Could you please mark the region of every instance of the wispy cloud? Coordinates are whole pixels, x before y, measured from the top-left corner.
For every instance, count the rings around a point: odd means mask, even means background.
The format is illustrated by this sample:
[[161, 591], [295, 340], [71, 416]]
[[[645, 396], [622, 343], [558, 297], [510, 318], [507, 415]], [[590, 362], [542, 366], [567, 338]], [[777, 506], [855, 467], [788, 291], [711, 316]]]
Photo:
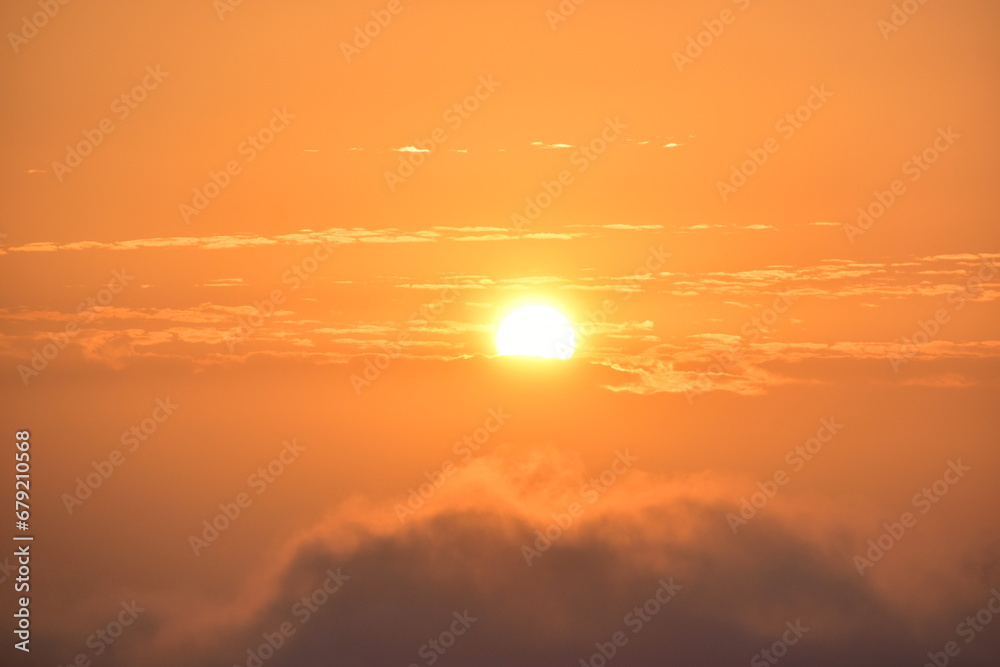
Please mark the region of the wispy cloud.
[[542, 149], [563, 149], [574, 148], [573, 144], [557, 143], [548, 143], [537, 141], [530, 143], [531, 147]]
[[577, 224], [567, 225], [568, 228], [603, 229], [629, 231], [656, 231], [664, 229], [664, 225], [654, 224], [638, 224], [616, 223], [611, 223], [607, 224]]
[[770, 225], [760, 224], [742, 225], [729, 225], [700, 223], [692, 225], [678, 227], [671, 230], [676, 233], [686, 234], [706, 232], [733, 233], [737, 233], [743, 231], [776, 231], [776, 228]]
[[107, 242], [97, 241], [80, 241], [64, 243], [46, 242], [34, 242], [5, 249], [10, 252], [39, 253], [70, 251], [103, 250], [124, 251], [150, 249], [160, 249], [164, 250], [190, 248], [208, 250], [318, 243], [322, 242], [338, 244], [367, 243], [424, 243], [436, 241], [499, 241], [519, 239], [541, 239], [564, 240], [586, 236], [582, 233], [544, 233], [516, 234], [505, 228], [479, 227], [462, 228], [458, 227], [435, 227], [429, 230], [408, 232], [393, 228], [374, 229], [356, 228], [332, 228], [320, 231], [304, 230], [299, 232], [269, 236], [249, 235], [226, 235], [199, 237], [160, 237]]

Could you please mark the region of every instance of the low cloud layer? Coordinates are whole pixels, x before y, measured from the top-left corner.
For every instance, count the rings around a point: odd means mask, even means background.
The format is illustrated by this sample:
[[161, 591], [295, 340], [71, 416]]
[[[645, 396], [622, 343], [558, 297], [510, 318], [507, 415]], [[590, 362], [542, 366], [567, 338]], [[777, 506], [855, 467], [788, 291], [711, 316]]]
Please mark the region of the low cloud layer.
[[[154, 629], [127, 638], [119, 664], [176, 665], [426, 665], [539, 666], [599, 664], [602, 651], [624, 666], [745, 664], [776, 644], [791, 666], [918, 664], [961, 619], [950, 609], [978, 610], [977, 591], [985, 605], [990, 587], [982, 582], [954, 582], [945, 605], [927, 600], [901, 604], [908, 592], [888, 586], [877, 571], [860, 577], [851, 560], [869, 534], [833, 510], [801, 506], [778, 496], [735, 534], [726, 518], [749, 491], [746, 481], [709, 474], [670, 480], [648, 474], [626, 448], [608, 453], [606, 469], [586, 472], [576, 458], [549, 448], [515, 451], [502, 448], [420, 488], [412, 496], [377, 505], [358, 499], [339, 507], [321, 524], [286, 547], [280, 567], [246, 584], [238, 598], [220, 607], [197, 601], [152, 600]], [[997, 646], [994, 633], [965, 648], [967, 665]], [[893, 578], [919, 590], [918, 576], [895, 567]]]

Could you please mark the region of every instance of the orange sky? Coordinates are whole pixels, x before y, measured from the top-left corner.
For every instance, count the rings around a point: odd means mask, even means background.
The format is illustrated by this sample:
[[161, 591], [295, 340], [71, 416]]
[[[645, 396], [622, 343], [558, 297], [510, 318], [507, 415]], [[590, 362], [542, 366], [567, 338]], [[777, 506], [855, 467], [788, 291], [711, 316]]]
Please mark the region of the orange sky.
[[[955, 641], [954, 665], [988, 665], [1000, 647], [997, 623], [969, 635], [963, 619], [984, 609], [1000, 584], [996, 482], [1000, 272], [995, 183], [999, 9], [989, 1], [927, 2], [909, 16], [889, 2], [796, 3], [789, 0], [561, 3], [556, 0], [313, 2], [13, 2], [0, 9], [9, 50], [0, 59], [6, 103], [0, 106], [0, 251], [3, 427], [33, 434], [32, 654], [10, 650], [12, 664], [69, 665], [81, 655], [95, 665], [247, 665], [268, 634], [293, 629], [264, 665], [595, 665], [613, 649], [608, 665], [757, 663], [798, 619], [811, 629], [786, 650], [788, 665], [920, 665]], [[505, 314], [528, 302], [554, 305], [575, 324], [578, 350], [565, 362], [495, 357], [494, 332]], [[859, 567], [870, 545], [909, 512], [912, 523], [879, 561]], [[93, 638], [134, 600], [143, 610], [112, 644]], [[210, 541], [204, 523], [236, 507], [240, 515]], [[4, 611], [15, 609], [12, 582], [0, 551]], [[111, 462], [112, 471], [88, 497], [86, 480]], [[318, 591], [330, 599], [305, 615], [300, 601]], [[461, 626], [446, 651], [427, 643]], [[649, 620], [627, 613], [653, 599]]]

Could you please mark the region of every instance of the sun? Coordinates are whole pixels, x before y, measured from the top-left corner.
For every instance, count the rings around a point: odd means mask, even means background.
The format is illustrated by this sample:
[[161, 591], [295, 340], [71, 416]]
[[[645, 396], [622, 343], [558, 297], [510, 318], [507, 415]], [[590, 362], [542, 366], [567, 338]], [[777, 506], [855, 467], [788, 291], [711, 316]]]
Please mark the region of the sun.
[[496, 345], [499, 355], [567, 359], [573, 355], [575, 348], [575, 335], [571, 324], [567, 318], [554, 308], [542, 305], [528, 305], [515, 310], [506, 317], [498, 329], [496, 337]]

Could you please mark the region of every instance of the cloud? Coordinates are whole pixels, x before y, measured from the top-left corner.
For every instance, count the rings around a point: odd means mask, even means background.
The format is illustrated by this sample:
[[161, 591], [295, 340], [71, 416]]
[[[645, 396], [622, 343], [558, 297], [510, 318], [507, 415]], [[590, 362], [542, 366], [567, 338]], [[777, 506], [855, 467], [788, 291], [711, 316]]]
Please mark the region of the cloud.
[[129, 332], [125, 331], [103, 332], [81, 337], [80, 344], [84, 356], [87, 360], [103, 364], [116, 370], [120, 370], [125, 368], [130, 357], [134, 355], [134, 342]]
[[709, 392], [724, 391], [750, 396], [759, 396], [780, 385], [836, 383], [838, 374], [828, 364], [852, 364], [854, 377], [866, 377], [872, 384], [953, 388], [995, 386], [994, 375], [987, 369], [970, 369], [942, 368], [939, 364], [959, 365], [1000, 359], [1000, 341], [955, 342], [944, 340], [933, 341], [906, 356], [907, 374], [889, 373], [889, 352], [899, 353], [897, 344], [873, 341], [815, 342], [794, 342], [767, 340], [750, 343], [732, 334], [698, 334], [690, 336], [691, 341], [668, 345], [660, 343], [634, 354], [610, 351], [594, 359], [595, 363], [608, 367], [620, 375], [604, 384], [611, 391], [649, 395], [661, 393], [682, 393], [693, 399]]
[[745, 231], [776, 231], [776, 228], [770, 225], [760, 224], [754, 224], [742, 226], [734, 225], [712, 224], [700, 223], [698, 224], [679, 227], [672, 229], [675, 233], [685, 234], [714, 231], [720, 231], [727, 234]]
[[532, 147], [545, 150], [546, 149], [562, 149], [573, 148], [574, 146], [570, 144], [560, 143], [548, 143], [537, 141], [531, 143]]
[[[946, 296], [964, 288], [973, 279], [975, 293], [971, 300], [990, 301], [1000, 299], [1000, 280], [989, 256], [960, 255], [956, 256], [924, 258], [919, 262], [891, 264], [858, 262], [850, 260], [831, 259], [815, 264], [795, 267], [774, 265], [744, 271], [662, 272], [659, 277], [668, 278], [672, 293], [685, 296], [705, 294], [735, 294], [752, 295], [766, 289], [772, 293], [792, 291], [801, 296], [813, 296], [825, 299], [880, 296], [885, 298]], [[929, 265], [939, 267], [931, 274], [921, 268]], [[942, 262], [952, 262], [954, 269], [940, 268]], [[942, 276], [938, 281], [931, 281], [927, 276]], [[980, 285], [976, 276], [985, 276]]]
[[5, 252], [41, 253], [70, 251], [103, 250], [123, 251], [146, 249], [174, 250], [187, 248], [210, 250], [317, 243], [349, 244], [356, 243], [424, 243], [436, 241], [481, 241], [512, 240], [521, 238], [553, 240], [567, 240], [587, 235], [583, 233], [535, 233], [519, 235], [502, 228], [502, 233], [486, 233], [487, 228], [434, 227], [429, 230], [407, 232], [394, 228], [373, 229], [355, 228], [331, 228], [321, 231], [303, 230], [299, 232], [270, 236], [248, 235], [227, 235], [200, 237], [171, 237], [136, 239], [110, 242], [86, 241], [59, 243], [40, 241], [7, 248]]
[[580, 224], [567, 225], [567, 228], [607, 229], [611, 230], [634, 231], [656, 231], [664, 229], [664, 226], [655, 224], [645, 224], [641, 225], [618, 223], [596, 225]]
[[[968, 360], [994, 360], [1000, 353], [1000, 342], [988, 340], [948, 340], [957, 337], [973, 308], [956, 309], [962, 299], [985, 307], [1000, 299], [1000, 282], [978, 255], [972, 253], [889, 264], [833, 259], [797, 266], [775, 264], [733, 271], [673, 271], [633, 275], [581, 270], [577, 275], [463, 275], [386, 276], [367, 280], [366, 288], [392, 290], [410, 304], [368, 312], [324, 312], [322, 304], [335, 303], [358, 291], [355, 281], [318, 276], [310, 286], [319, 300], [295, 302], [274, 314], [237, 351], [243, 356], [226, 357], [220, 345], [244, 319], [257, 312], [243, 289], [224, 289], [245, 285], [232, 274], [194, 284], [187, 304], [166, 308], [132, 306], [96, 309], [87, 314], [88, 325], [71, 338], [70, 348], [90, 347], [72, 358], [106, 361], [116, 368], [142, 357], [167, 357], [193, 363], [242, 363], [248, 355], [287, 355], [324, 364], [370, 353], [374, 342], [392, 334], [367, 328], [393, 322], [394, 332], [406, 329], [406, 317], [424, 302], [460, 294], [477, 304], [501, 305], [516, 296], [542, 291], [572, 299], [577, 323], [583, 327], [602, 299], [666, 300], [670, 308], [695, 296], [707, 304], [702, 317], [677, 330], [666, 327], [660, 309], [647, 310], [642, 319], [656, 323], [655, 331], [637, 329], [623, 314], [608, 317], [608, 326], [591, 327], [577, 353], [581, 362], [602, 364], [611, 377], [600, 384], [612, 390], [645, 394], [685, 391], [700, 382], [717, 355], [731, 350], [745, 326], [765, 313], [775, 299], [796, 295], [792, 313], [741, 351], [740, 360], [712, 381], [708, 389], [757, 395], [775, 386], [792, 383], [832, 382], [838, 371], [816, 363], [864, 364], [885, 374], [888, 354], [939, 308], [946, 307], [956, 320], [911, 356], [906, 375], [911, 378], [925, 363], [944, 362], [955, 367], [935, 368], [934, 373], [970, 376], [968, 369], [954, 366]], [[439, 331], [414, 331], [416, 345], [407, 348], [405, 357], [453, 360], [485, 351], [481, 308], [456, 303]], [[0, 310], [9, 326], [0, 338], [0, 356], [23, 364], [53, 335], [82, 318], [69, 303], [63, 311], [42, 307]], [[418, 236], [424, 242], [480, 240], [505, 237], [490, 226], [458, 227], [440, 226], [417, 232], [341, 230], [352, 242], [391, 243]], [[906, 310], [897, 327], [851, 330], [840, 325], [873, 308]], [[812, 329], [811, 303], [821, 299], [842, 311], [833, 328]], [[307, 230], [268, 238], [273, 245], [313, 243], [331, 232]], [[98, 353], [106, 341], [122, 330], [128, 332], [132, 348]], [[878, 377], [864, 369], [873, 382], [899, 384], [903, 376]], [[962, 383], [988, 381], [981, 372]], [[941, 387], [960, 387], [958, 382], [944, 382]], [[230, 305], [212, 302], [230, 298]]]
[[[240, 664], [285, 622], [294, 631], [266, 663], [269, 667], [327, 665], [333, 655], [341, 665], [424, 664], [429, 640], [448, 630], [457, 613], [476, 619], [446, 650], [447, 664], [538, 667], [580, 664], [620, 630], [628, 640], [618, 653], [619, 663], [636, 666], [742, 664], [780, 638], [788, 622], [800, 621], [809, 631], [794, 648], [795, 663], [815, 666], [917, 664], [933, 641], [914, 629], [926, 616], [946, 630], [954, 626], [951, 612], [932, 609], [917, 595], [909, 606], [898, 602], [909, 594], [878, 586], [879, 570], [859, 577], [850, 560], [868, 536], [868, 518], [803, 504], [779, 496], [734, 535], [727, 520], [753, 481], [709, 472], [671, 478], [648, 474], [626, 447], [607, 452], [603, 469], [587, 471], [576, 456], [544, 446], [516, 449], [501, 445], [494, 453], [464, 463], [424, 500], [411, 498], [413, 512], [401, 513], [406, 495], [381, 504], [357, 497], [332, 510], [322, 522], [285, 546], [275, 568], [246, 580], [242, 589], [222, 604], [150, 593], [148, 605], [157, 610], [155, 628], [144, 636], [126, 635], [112, 657], [127, 665], [130, 657], [150, 666]], [[671, 602], [637, 613], [665, 583], [675, 588]], [[948, 603], [973, 608], [955, 586]], [[302, 600], [320, 600], [307, 615]]]
[[203, 284], [204, 287], [242, 287], [247, 285], [242, 278], [221, 278], [217, 279], [211, 280]]
[[[686, 145], [686, 144], [675, 141], [672, 138], [667, 140], [666, 143], [659, 143], [664, 140], [661, 138], [656, 141], [655, 147], [663, 148], [666, 149], [675, 148]], [[640, 146], [647, 146], [653, 144], [653, 141], [649, 139], [638, 140], [630, 138], [626, 138], [624, 143]], [[689, 138], [693, 138], [693, 135], [689, 135]]]

